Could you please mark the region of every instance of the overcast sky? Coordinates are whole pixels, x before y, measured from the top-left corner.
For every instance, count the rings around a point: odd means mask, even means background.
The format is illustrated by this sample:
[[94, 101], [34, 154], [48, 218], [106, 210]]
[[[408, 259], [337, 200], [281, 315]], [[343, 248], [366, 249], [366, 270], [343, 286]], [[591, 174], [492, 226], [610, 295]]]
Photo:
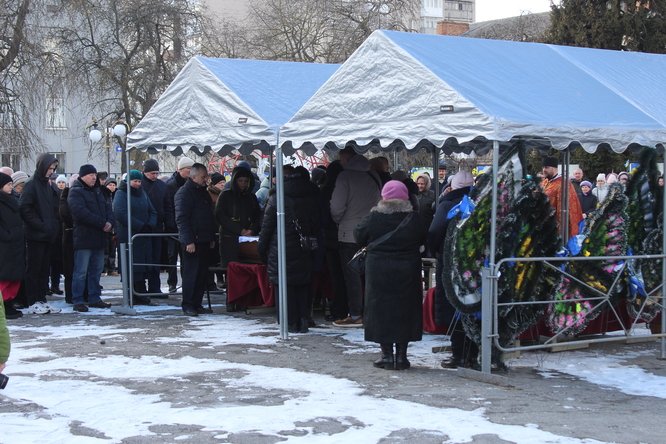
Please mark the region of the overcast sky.
[[476, 0], [476, 21], [478, 22], [508, 17], [517, 16], [527, 12], [535, 13], [549, 11], [551, 0]]

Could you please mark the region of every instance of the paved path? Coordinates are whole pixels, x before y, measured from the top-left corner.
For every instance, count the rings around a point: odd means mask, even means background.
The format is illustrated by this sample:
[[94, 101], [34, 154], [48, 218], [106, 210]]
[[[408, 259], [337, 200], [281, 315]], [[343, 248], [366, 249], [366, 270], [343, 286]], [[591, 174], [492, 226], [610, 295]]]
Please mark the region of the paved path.
[[[606, 345], [580, 352], [530, 353], [510, 362], [509, 387], [488, 384], [460, 377], [456, 371], [441, 369], [438, 364], [447, 354], [431, 354], [432, 347], [444, 343], [442, 336], [425, 336], [424, 341], [409, 347], [413, 369], [401, 372], [374, 369], [371, 364], [377, 356], [376, 346], [363, 342], [361, 330], [324, 326], [282, 342], [272, 315], [227, 314], [219, 296], [215, 296], [215, 314], [191, 318], [180, 315], [176, 296], [153, 307], [138, 307], [139, 316], [123, 316], [96, 309], [82, 315], [68, 310], [56, 315], [30, 315], [9, 324], [14, 348], [6, 373], [12, 378], [6, 390], [0, 393], [0, 442], [125, 442], [129, 443], [186, 442], [198, 443], [217, 442], [269, 443], [287, 441], [318, 442], [468, 442], [479, 443], [516, 442], [585, 442], [666, 443], [663, 415], [666, 399], [648, 394], [666, 392], [666, 366], [658, 359], [658, 342], [628, 346]], [[630, 394], [607, 383], [600, 385], [584, 372], [587, 367], [593, 372], [617, 372], [618, 386], [637, 378], [645, 378], [645, 393]], [[104, 278], [105, 300], [119, 303], [119, 289], [114, 278]]]

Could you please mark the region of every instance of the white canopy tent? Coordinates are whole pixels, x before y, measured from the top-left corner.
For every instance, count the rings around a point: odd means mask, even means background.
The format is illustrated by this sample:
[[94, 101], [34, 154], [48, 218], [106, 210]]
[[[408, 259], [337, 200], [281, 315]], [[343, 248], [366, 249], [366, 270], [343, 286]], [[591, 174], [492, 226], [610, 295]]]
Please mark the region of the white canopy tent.
[[619, 152], [631, 144], [657, 147], [666, 141], [666, 56], [505, 41], [406, 33], [376, 30], [281, 130], [281, 138], [289, 143], [288, 149], [311, 145], [344, 147], [351, 139], [359, 145], [378, 143], [383, 147], [397, 144], [412, 149], [427, 140], [434, 146], [455, 149], [457, 145], [476, 140], [507, 141], [516, 136], [546, 138], [557, 149], [580, 145], [591, 152], [604, 143]]
[[[602, 145], [620, 153], [632, 145], [664, 149], [666, 138], [666, 56], [556, 46], [552, 45], [380, 31], [376, 30], [281, 130], [285, 150], [318, 148], [339, 149], [351, 143], [358, 149], [384, 150], [400, 148], [441, 147], [442, 151], [483, 152], [493, 148], [493, 174], [497, 173], [500, 144], [517, 138], [562, 150], [580, 147], [591, 153]], [[483, 282], [482, 371], [490, 374], [492, 290], [498, 274], [495, 258], [497, 218], [497, 182], [493, 181], [489, 266], [482, 270]], [[662, 328], [666, 331], [666, 312], [662, 311]], [[662, 357], [666, 357], [666, 341], [662, 341]], [[666, 260], [661, 279], [666, 283]]]
[[166, 149], [177, 156], [191, 150], [201, 154], [212, 150], [222, 155], [226, 155], [236, 148], [246, 155], [256, 149], [266, 152], [276, 144], [279, 129], [317, 90], [340, 65], [324, 64], [197, 57], [189, 61], [146, 115], [128, 136], [128, 148], [153, 152]]
[[[267, 154], [279, 144], [279, 129], [317, 90], [340, 65], [235, 59], [217, 59], [198, 56], [190, 60], [146, 115], [127, 137], [127, 150], [138, 149], [149, 152], [166, 150], [177, 156], [191, 150], [199, 154], [214, 151], [221, 155], [226, 155], [237, 149], [243, 154], [249, 154], [258, 149]], [[280, 315], [283, 336], [287, 337], [286, 306], [286, 296], [285, 285], [280, 285]], [[132, 244], [131, 239], [128, 246], [130, 261], [128, 272], [132, 283]], [[281, 172], [282, 156], [278, 155], [278, 166]], [[280, 267], [284, 268], [284, 250]], [[132, 313], [126, 309], [119, 312]]]

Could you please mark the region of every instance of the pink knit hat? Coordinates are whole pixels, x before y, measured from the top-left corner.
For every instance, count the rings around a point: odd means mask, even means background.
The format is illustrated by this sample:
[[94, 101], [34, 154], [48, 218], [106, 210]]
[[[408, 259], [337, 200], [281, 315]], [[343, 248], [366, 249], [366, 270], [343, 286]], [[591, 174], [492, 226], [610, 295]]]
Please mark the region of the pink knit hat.
[[386, 200], [392, 199], [407, 200], [409, 199], [409, 194], [406, 186], [402, 182], [395, 180], [389, 180], [384, 186], [381, 193], [383, 199]]

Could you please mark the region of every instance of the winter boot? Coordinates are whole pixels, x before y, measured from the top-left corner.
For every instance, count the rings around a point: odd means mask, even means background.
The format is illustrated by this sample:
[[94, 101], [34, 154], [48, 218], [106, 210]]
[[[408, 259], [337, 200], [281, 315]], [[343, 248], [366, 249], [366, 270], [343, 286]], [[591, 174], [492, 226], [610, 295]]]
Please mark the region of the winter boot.
[[393, 343], [380, 343], [382, 353], [380, 359], [376, 360], [373, 364], [374, 367], [386, 369], [394, 369], [394, 362]]
[[408, 360], [406, 355], [407, 351], [408, 343], [396, 343], [396, 349], [395, 370], [402, 370], [410, 368], [410, 363]]

